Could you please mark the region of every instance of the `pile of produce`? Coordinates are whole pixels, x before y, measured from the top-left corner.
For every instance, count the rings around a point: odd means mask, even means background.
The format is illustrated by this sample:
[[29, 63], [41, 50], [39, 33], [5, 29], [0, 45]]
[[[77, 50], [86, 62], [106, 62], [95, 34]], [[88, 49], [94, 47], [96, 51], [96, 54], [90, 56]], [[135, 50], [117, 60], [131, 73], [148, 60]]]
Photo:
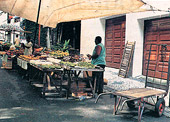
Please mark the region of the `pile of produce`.
[[23, 55], [24, 53], [24, 49], [19, 49], [21, 50], [16, 50], [14, 51], [15, 55], [20, 56], [18, 55]]
[[5, 53], [9, 56], [12, 56], [16, 54], [14, 53], [16, 52], [9, 50]]
[[95, 65], [92, 64], [88, 62], [79, 62], [77, 65], [77, 66], [87, 68], [92, 68], [90, 69], [95, 68]]
[[5, 55], [7, 53], [4, 51], [0, 51], [0, 55]]
[[12, 44], [7, 42], [2, 42], [2, 40], [0, 44], [1, 48], [1, 51], [4, 51], [9, 50], [9, 49]]
[[40, 66], [44, 69], [61, 69], [61, 66], [59, 65], [55, 65], [57, 64], [53, 65], [55, 64], [51, 65], [42, 65]]
[[13, 44], [7, 42], [3, 42], [5, 43], [2, 43], [2, 45], [5, 45], [9, 47]]
[[38, 60], [40, 57], [39, 56], [35, 57], [32, 55], [33, 56], [21, 55], [20, 54], [19, 58], [24, 60], [27, 61], [34, 60]]
[[62, 61], [61, 60], [60, 65], [69, 66], [67, 67], [72, 67], [76, 66], [76, 64], [71, 62], [66, 62]]
[[59, 50], [58, 51], [54, 51], [50, 52], [50, 55], [54, 56], [58, 58], [63, 58], [61, 57], [69, 56], [69, 53], [68, 52], [64, 52]]
[[60, 64], [61, 65], [68, 66], [69, 67], [73, 67], [77, 66], [83, 68], [89, 68], [90, 69], [95, 68], [95, 65], [92, 64], [88, 62], [80, 62], [76, 63], [68, 62], [61, 61]]

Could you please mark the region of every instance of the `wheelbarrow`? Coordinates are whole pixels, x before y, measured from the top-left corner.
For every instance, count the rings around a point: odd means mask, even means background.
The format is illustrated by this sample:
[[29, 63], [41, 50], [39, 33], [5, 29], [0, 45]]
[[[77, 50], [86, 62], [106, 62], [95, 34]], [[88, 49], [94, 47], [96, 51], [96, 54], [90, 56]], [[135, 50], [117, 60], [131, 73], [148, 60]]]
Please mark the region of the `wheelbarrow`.
[[[111, 92], [107, 93], [100, 93], [96, 99], [95, 103], [97, 103], [99, 99], [102, 95], [112, 95], [115, 99], [114, 105], [114, 109], [113, 114], [116, 115], [118, 111], [118, 110], [122, 111], [126, 102], [129, 108], [136, 108], [134, 107], [138, 106], [138, 122], [141, 122], [142, 115], [146, 104], [153, 106], [155, 106], [155, 114], [159, 117], [163, 115], [165, 107], [165, 101], [164, 99], [167, 94], [168, 94], [169, 86], [170, 65], [170, 58], [169, 58], [167, 62], [164, 63], [164, 59], [159, 57], [164, 56], [165, 59], [165, 57], [168, 53], [166, 52], [167, 48], [167, 45], [160, 45], [158, 44], [153, 46], [157, 48], [158, 52], [157, 59], [155, 59], [155, 70], [153, 75], [152, 78], [148, 79], [148, 76], [150, 67], [149, 67], [152, 51], [153, 48], [152, 47], [153, 45], [150, 45], [149, 54], [149, 56], [145, 59], [149, 59], [147, 61], [147, 68], [146, 75], [145, 88], [132, 88], [128, 90]], [[165, 63], [168, 63], [168, 72], [166, 72], [166, 76], [167, 78], [166, 80], [162, 80], [162, 78], [158, 80], [157, 82], [153, 76], [156, 76], [156, 68], [160, 62], [161, 59], [162, 66], [163, 67]], [[122, 104], [120, 110], [119, 108], [120, 106], [120, 104]], [[162, 68], [162, 72], [164, 72], [163, 68]], [[163, 77], [163, 76], [161, 72], [161, 77]], [[153, 99], [156, 98], [156, 100]], [[170, 53], [169, 56], [170, 57]]]

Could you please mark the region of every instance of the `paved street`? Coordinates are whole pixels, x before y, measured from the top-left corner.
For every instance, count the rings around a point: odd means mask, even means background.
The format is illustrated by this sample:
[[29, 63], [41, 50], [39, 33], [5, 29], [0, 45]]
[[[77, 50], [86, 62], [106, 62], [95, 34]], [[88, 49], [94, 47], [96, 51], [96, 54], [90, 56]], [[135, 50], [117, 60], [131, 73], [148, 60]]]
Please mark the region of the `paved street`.
[[[109, 97], [111, 96], [106, 96], [99, 100], [99, 103], [97, 104], [94, 103], [95, 99], [88, 99], [81, 101], [73, 99], [57, 98], [51, 98], [45, 99], [40, 97], [40, 93], [38, 89], [30, 85], [27, 80], [23, 79], [16, 71], [10, 70], [0, 69], [0, 122], [137, 122], [137, 110], [130, 111], [127, 107], [121, 112], [115, 116], [112, 115], [114, 99]], [[146, 110], [142, 118], [142, 122], [166, 122], [170, 121], [170, 118], [163, 116], [159, 118], [155, 117], [154, 111]]]

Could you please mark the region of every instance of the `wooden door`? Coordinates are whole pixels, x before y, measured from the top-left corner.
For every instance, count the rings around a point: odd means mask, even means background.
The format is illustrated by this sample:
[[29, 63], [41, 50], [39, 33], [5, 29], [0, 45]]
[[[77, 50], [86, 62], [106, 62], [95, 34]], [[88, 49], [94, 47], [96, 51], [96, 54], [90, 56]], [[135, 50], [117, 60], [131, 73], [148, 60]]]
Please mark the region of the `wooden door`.
[[106, 32], [105, 36], [106, 38], [105, 42], [106, 52], [106, 66], [115, 68], [119, 68], [120, 66], [121, 61], [124, 47], [125, 47], [125, 20], [126, 20], [125, 16], [121, 17], [120, 17], [112, 19], [108, 19], [106, 22]]
[[[170, 51], [170, 18], [163, 18], [159, 19], [149, 20], [145, 21], [145, 33], [144, 48], [144, 52], [143, 69], [143, 75], [146, 75], [147, 64], [147, 60], [149, 55], [150, 44], [165, 44], [169, 45], [166, 49], [166, 53], [165, 54], [165, 49], [163, 46], [159, 47], [155, 45], [152, 46], [151, 51], [152, 52], [151, 54], [149, 68], [148, 74], [150, 77], [154, 77], [158, 78], [165, 79], [167, 78], [168, 66], [169, 53]], [[159, 53], [159, 57], [158, 55]]]

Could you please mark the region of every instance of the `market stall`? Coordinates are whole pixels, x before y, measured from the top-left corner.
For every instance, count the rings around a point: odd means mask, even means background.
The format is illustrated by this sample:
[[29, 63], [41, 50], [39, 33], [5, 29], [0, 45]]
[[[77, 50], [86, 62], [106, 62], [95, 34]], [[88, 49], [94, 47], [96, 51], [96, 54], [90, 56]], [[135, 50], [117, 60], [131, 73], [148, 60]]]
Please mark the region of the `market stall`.
[[[67, 99], [71, 94], [74, 94], [74, 96], [79, 97], [81, 93], [90, 92], [92, 97], [94, 97], [96, 92], [96, 79], [94, 83], [93, 82], [93, 78], [87, 73], [90, 71], [104, 72], [102, 71], [104, 70], [99, 68], [89, 62], [83, 57], [79, 55], [72, 55], [67, 52], [61, 51], [62, 50], [59, 50], [55, 51], [46, 51], [39, 53], [35, 55], [28, 56], [24, 55], [20, 55], [17, 59], [17, 63], [19, 67], [26, 71], [26, 73], [30, 82], [30, 84], [34, 84], [35, 81], [41, 83], [42, 85], [42, 97], [46, 96], [46, 93], [51, 92], [58, 92], [61, 97], [64, 91], [66, 95]], [[82, 88], [80, 89], [79, 85], [82, 81], [86, 81], [90, 86], [88, 89], [86, 85]], [[87, 77], [83, 77], [79, 75], [82, 73], [85, 72]], [[75, 86], [73, 91], [72, 89], [71, 91], [72, 87], [75, 82], [76, 84], [76, 88]], [[56, 89], [52, 89], [53, 86]]]

